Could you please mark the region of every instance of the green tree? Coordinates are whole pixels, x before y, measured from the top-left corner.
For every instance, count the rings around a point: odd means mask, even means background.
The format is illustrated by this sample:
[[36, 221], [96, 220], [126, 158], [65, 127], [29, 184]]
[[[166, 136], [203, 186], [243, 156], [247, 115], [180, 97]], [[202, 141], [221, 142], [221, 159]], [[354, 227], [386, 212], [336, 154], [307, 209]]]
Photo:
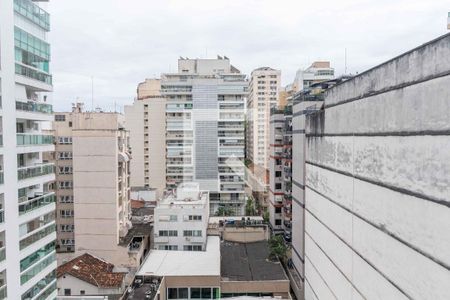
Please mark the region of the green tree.
[[245, 209], [245, 212], [247, 216], [255, 216], [256, 214], [256, 212], [254, 200], [252, 196], [250, 196], [247, 201]]
[[234, 215], [234, 213], [232, 209], [224, 207], [220, 206], [222, 207], [219, 207], [215, 213], [215, 216], [230, 216]]
[[269, 221], [270, 215], [268, 210], [266, 209], [268, 208], [266, 208], [263, 213], [263, 218], [264, 222], [268, 223]]
[[269, 258], [270, 260], [274, 260], [277, 258], [281, 260], [285, 259], [286, 257], [287, 247], [281, 235], [275, 235], [270, 238], [268, 242], [269, 246]]

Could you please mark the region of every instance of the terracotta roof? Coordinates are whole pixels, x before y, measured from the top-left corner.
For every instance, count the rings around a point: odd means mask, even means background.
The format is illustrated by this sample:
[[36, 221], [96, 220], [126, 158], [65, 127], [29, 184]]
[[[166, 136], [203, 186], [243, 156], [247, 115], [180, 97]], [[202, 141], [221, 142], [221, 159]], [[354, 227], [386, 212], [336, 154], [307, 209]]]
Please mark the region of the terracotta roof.
[[131, 199], [131, 206], [132, 210], [134, 208], [141, 208], [145, 206], [145, 202], [140, 200], [135, 200]]
[[104, 288], [121, 287], [125, 273], [121, 273], [113, 272], [114, 265], [106, 262], [87, 253], [85, 253], [58, 267], [57, 268], [57, 279], [64, 275], [68, 274], [96, 286]]

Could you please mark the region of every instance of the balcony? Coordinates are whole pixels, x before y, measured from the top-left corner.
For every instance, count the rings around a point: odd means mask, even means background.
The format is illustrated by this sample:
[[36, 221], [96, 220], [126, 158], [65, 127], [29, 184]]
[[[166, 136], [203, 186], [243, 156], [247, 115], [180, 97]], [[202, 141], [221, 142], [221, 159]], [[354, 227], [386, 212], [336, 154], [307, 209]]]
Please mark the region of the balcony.
[[5, 260], [6, 256], [6, 247], [1, 247], [0, 250], [0, 262]]
[[19, 168], [18, 171], [18, 180], [22, 180], [35, 177], [51, 174], [55, 172], [55, 168], [54, 164], [43, 164], [41, 165], [34, 166]]
[[16, 110], [28, 112], [34, 112], [48, 114], [52, 114], [53, 112], [52, 105], [44, 103], [40, 103], [33, 101], [16, 101]]
[[15, 72], [17, 75], [21, 75], [30, 78], [44, 83], [50, 85], [52, 85], [52, 76], [44, 72], [16, 63], [15, 66]]
[[0, 184], [4, 184], [4, 172], [2, 171], [0, 171]]
[[21, 134], [17, 134], [17, 144], [18, 146], [39, 145], [50, 145], [54, 143], [54, 139], [52, 135], [41, 135], [29, 134], [19, 133]]
[[55, 203], [56, 199], [54, 193], [48, 193], [43, 195], [39, 195], [33, 198], [24, 198], [28, 200], [26, 200], [20, 203], [18, 208], [19, 212], [19, 216], [25, 214], [34, 210], [52, 203]]
[[50, 17], [48, 13], [37, 5], [31, 1], [25, 0], [14, 0], [14, 11], [21, 15], [42, 28], [46, 31], [49, 31], [50, 27]]

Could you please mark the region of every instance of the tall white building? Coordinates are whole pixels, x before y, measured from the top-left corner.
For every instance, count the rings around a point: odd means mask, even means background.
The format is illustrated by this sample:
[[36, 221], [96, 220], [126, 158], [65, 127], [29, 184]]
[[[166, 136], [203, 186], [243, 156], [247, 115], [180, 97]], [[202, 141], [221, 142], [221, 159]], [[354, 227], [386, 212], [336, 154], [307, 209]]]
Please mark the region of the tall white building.
[[248, 84], [245, 75], [231, 65], [228, 58], [219, 57], [218, 59], [186, 59], [182, 58], [178, 60], [178, 73], [162, 75], [161, 92], [166, 98], [166, 150], [167, 154], [166, 169], [167, 187], [175, 187], [178, 183], [186, 181], [194, 181], [200, 183], [200, 189], [210, 191], [210, 209], [212, 214], [220, 207], [232, 210], [235, 215], [243, 215], [245, 202], [244, 186], [244, 166], [242, 161], [244, 157], [244, 110]]
[[177, 190], [167, 191], [154, 210], [154, 248], [160, 250], [204, 251], [206, 248], [207, 234], [207, 230], [209, 218], [209, 191], [201, 191], [198, 183], [190, 182], [179, 183]]
[[1, 104], [0, 116], [3, 141], [0, 151], [0, 168], [2, 172], [0, 183], [0, 202], [1, 206], [0, 219], [0, 299], [52, 299], [56, 298], [55, 219], [55, 198], [53, 193], [49, 192], [49, 186], [55, 179], [53, 164], [46, 163], [43, 158], [43, 154], [54, 150], [53, 138], [41, 132], [52, 119], [52, 108], [48, 101], [49, 94], [52, 90], [52, 77], [49, 70], [50, 54], [50, 46], [46, 39], [49, 29], [49, 14], [40, 6], [44, 4], [27, 0], [1, 0], [0, 5], [0, 56]]

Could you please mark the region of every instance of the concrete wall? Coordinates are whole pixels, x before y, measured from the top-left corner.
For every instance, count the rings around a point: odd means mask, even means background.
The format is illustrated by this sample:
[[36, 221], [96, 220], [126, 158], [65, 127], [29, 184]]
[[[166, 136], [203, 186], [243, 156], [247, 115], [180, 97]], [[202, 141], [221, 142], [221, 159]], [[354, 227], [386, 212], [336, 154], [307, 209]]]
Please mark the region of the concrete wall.
[[448, 250], [450, 246], [450, 200], [450, 121], [450, 34], [433, 41], [372, 69], [331, 89], [326, 95], [324, 111], [307, 118], [306, 196], [305, 235], [305, 299], [450, 299], [450, 258]]
[[221, 293], [272, 293], [276, 296], [280, 296], [284, 299], [289, 299], [289, 280], [279, 280], [277, 281], [221, 281], [220, 288], [221, 286]]
[[117, 295], [122, 293], [122, 287], [116, 288], [100, 288], [96, 286], [67, 274], [60, 277], [57, 281], [58, 291], [58, 295], [64, 295], [64, 289], [71, 289], [71, 295], [80, 295], [80, 291], [85, 291], [85, 295]]
[[251, 227], [245, 226], [247, 227], [225, 227], [223, 230], [223, 240], [234, 242], [247, 243], [265, 240], [268, 240], [269, 236], [269, 229], [265, 226], [255, 227]]

